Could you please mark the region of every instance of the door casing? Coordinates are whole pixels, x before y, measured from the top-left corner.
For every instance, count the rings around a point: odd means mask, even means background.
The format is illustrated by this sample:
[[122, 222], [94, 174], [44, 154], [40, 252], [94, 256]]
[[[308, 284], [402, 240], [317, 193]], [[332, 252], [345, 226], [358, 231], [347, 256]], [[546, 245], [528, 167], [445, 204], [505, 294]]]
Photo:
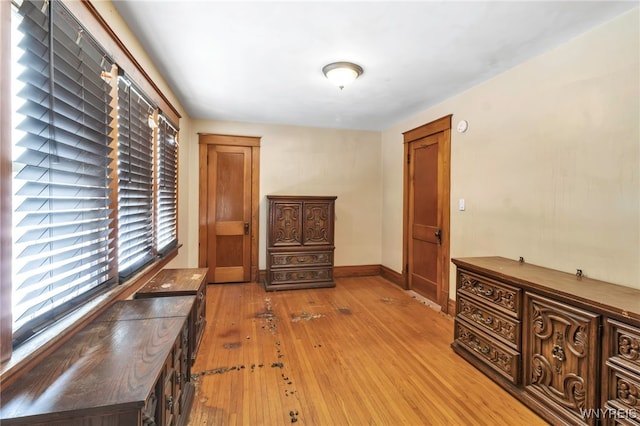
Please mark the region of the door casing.
[[239, 146], [250, 147], [251, 151], [251, 202], [250, 235], [251, 246], [250, 251], [250, 281], [258, 282], [258, 257], [259, 235], [259, 193], [260, 137], [199, 133], [199, 246], [198, 267], [207, 267], [208, 250], [207, 219], [208, 207], [207, 198], [212, 191], [208, 186], [208, 168], [207, 161], [209, 145], [231, 146]]
[[440, 208], [438, 214], [441, 233], [441, 244], [438, 251], [438, 264], [440, 271], [438, 278], [439, 292], [440, 296], [436, 302], [440, 305], [443, 312], [448, 314], [449, 306], [450, 246], [450, 169], [451, 123], [452, 115], [448, 115], [403, 133], [404, 137], [404, 173], [403, 196], [403, 270], [404, 288], [409, 290], [409, 245], [411, 241], [411, 225], [409, 221], [410, 214], [409, 193], [411, 182], [409, 162], [409, 155], [411, 151], [411, 143], [431, 135], [442, 132], [443, 136], [438, 155], [438, 196]]

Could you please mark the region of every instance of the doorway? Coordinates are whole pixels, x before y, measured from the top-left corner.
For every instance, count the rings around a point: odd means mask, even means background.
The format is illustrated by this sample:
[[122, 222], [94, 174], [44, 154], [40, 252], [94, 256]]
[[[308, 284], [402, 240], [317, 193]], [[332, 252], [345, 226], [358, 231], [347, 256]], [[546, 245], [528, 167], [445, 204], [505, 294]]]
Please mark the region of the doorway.
[[450, 152], [451, 114], [404, 133], [404, 152], [405, 156], [404, 183], [403, 257], [405, 268], [405, 287], [414, 291], [439, 305], [444, 313], [448, 313], [449, 285], [449, 260], [450, 186]]
[[199, 267], [208, 267], [208, 283], [249, 282], [258, 280], [258, 234], [259, 196], [259, 161], [260, 137], [235, 136], [212, 134], [199, 134]]

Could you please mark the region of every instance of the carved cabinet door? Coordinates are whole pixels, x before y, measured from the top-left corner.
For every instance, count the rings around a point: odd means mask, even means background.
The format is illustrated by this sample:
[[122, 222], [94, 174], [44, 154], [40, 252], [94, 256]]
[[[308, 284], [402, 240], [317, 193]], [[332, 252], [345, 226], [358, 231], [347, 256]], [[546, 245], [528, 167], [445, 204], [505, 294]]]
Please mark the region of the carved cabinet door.
[[334, 202], [304, 202], [304, 236], [303, 245], [322, 245], [333, 244], [333, 234], [332, 230], [333, 224], [333, 210]]
[[561, 418], [570, 422], [587, 422], [584, 410], [597, 408], [597, 396], [598, 337], [599, 319], [598, 315], [527, 292], [525, 296], [525, 314], [523, 358], [524, 362], [524, 383], [528, 392]]
[[271, 200], [272, 205], [269, 214], [272, 216], [269, 221], [271, 225], [269, 232], [270, 245], [275, 247], [284, 246], [297, 246], [301, 244], [302, 240], [302, 225], [303, 221], [301, 216], [302, 206], [302, 202], [290, 202], [275, 200]]

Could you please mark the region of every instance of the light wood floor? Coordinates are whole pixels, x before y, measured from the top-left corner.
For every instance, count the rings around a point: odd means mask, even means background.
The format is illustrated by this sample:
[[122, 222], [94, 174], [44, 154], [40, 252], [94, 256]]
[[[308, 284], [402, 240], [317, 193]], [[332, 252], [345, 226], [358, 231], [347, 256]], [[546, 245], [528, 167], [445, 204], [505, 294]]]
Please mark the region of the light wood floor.
[[338, 279], [336, 288], [267, 293], [259, 284], [210, 285], [207, 290], [207, 321], [206, 331], [193, 370], [196, 389], [189, 425], [412, 425], [541, 425], [546, 423], [449, 349], [453, 334], [453, 319], [424, 305], [381, 277]]

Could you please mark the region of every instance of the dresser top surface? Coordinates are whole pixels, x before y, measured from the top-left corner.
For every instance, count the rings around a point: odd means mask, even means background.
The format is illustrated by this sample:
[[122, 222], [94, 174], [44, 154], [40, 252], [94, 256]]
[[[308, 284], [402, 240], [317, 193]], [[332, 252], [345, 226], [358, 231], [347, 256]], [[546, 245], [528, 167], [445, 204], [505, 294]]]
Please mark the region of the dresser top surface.
[[572, 300], [595, 306], [607, 312], [614, 313], [622, 317], [640, 320], [640, 290], [584, 277], [579, 278], [574, 274], [559, 271], [502, 257], [470, 257], [452, 259], [452, 262], [461, 268], [542, 291], [550, 291]]
[[186, 295], [168, 298], [164, 297], [145, 298], [129, 300], [122, 300], [116, 302], [93, 321], [122, 321], [148, 319], [168, 317], [187, 317], [190, 313], [196, 299], [195, 296]]
[[321, 200], [336, 200], [338, 196], [320, 196], [298, 195], [267, 195], [267, 199], [272, 200], [302, 200], [306, 201]]
[[2, 392], [2, 406], [0, 412], [0, 419], [35, 417], [54, 413], [75, 412], [83, 410], [98, 410], [102, 407], [130, 407], [142, 407], [153, 389], [174, 344], [185, 323], [186, 317], [165, 317], [149, 319], [110, 321], [96, 321], [91, 323]]
[[136, 294], [154, 294], [158, 295], [165, 294], [195, 294], [199, 289], [207, 276], [208, 268], [189, 268], [185, 269], [164, 269], [159, 272], [146, 284]]

